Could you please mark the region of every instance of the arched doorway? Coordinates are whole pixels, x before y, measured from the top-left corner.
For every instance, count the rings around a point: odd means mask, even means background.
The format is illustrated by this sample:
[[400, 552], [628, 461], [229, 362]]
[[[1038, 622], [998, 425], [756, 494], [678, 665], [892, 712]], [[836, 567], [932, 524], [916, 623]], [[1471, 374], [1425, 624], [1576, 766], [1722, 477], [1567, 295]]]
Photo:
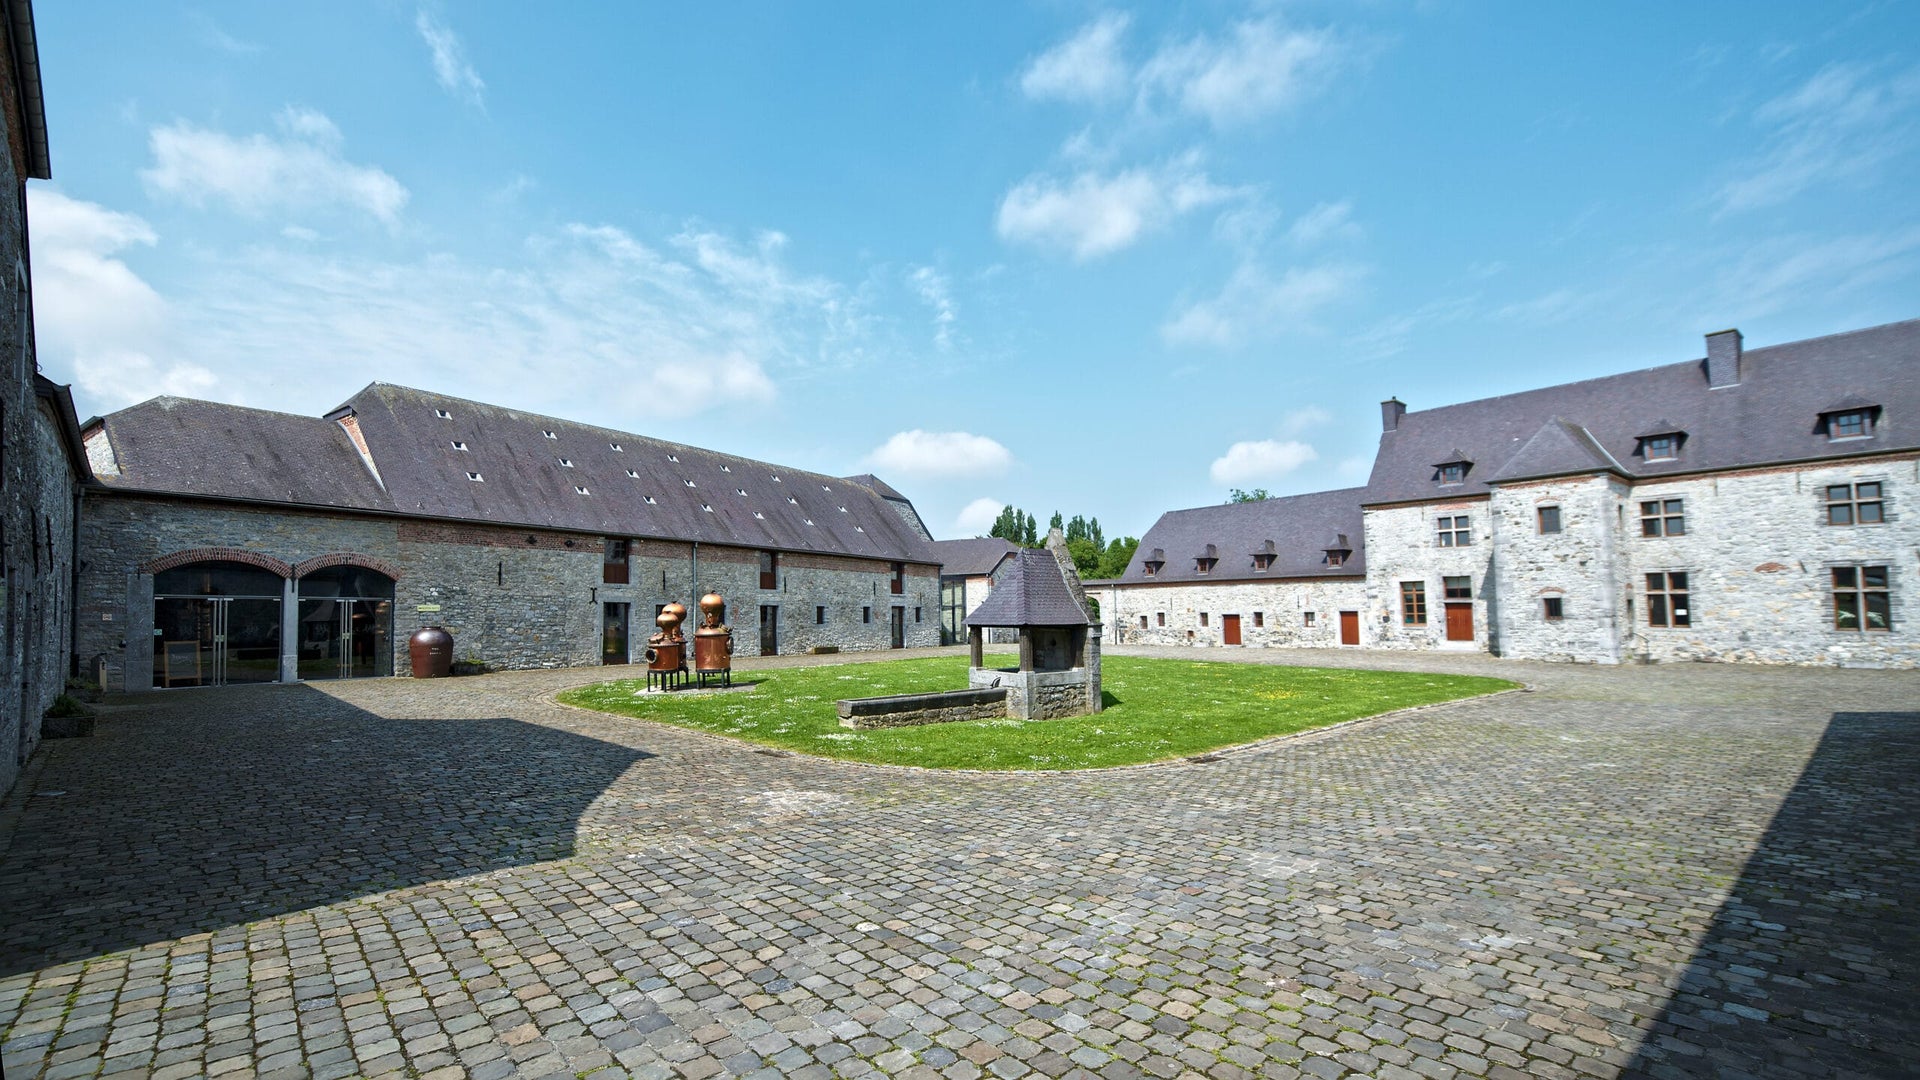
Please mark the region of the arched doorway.
[[154, 574], [154, 620], [153, 687], [162, 688], [278, 681], [280, 665], [281, 619], [284, 578], [273, 570], [238, 562], [215, 560], [189, 563]]
[[316, 680], [392, 676], [394, 653], [392, 633], [395, 579], [369, 567], [347, 564], [313, 570], [298, 578], [299, 610], [296, 672], [301, 680]]

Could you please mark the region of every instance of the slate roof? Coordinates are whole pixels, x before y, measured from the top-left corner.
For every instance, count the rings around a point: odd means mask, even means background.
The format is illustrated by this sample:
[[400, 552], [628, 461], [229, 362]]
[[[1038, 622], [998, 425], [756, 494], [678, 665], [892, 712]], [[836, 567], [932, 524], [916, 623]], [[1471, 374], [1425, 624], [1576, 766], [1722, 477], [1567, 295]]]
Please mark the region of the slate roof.
[[1093, 624], [1091, 613], [1080, 603], [1059, 562], [1051, 551], [1043, 549], [1022, 549], [995, 574], [992, 590], [987, 597], [964, 621], [968, 627], [1072, 626]]
[[[809, 551], [926, 564], [939, 562], [930, 545], [878, 490], [865, 484], [634, 434], [377, 382], [322, 419], [181, 399], [159, 398], [111, 415], [103, 420], [123, 471], [109, 487], [329, 507], [789, 551]], [[335, 418], [352, 414], [380, 475], [376, 479]]]
[[[1142, 538], [1134, 559], [1119, 580], [1119, 584], [1264, 580], [1278, 578], [1364, 576], [1365, 568], [1361, 504], [1365, 489], [1351, 488], [1251, 502], [1217, 505], [1165, 512]], [[1352, 553], [1339, 568], [1326, 565], [1326, 548], [1337, 534], [1345, 534], [1353, 544]], [[1252, 553], [1265, 550], [1266, 541], [1273, 541], [1275, 560], [1266, 572], [1254, 572]], [[1196, 574], [1195, 559], [1203, 556], [1208, 544], [1214, 545], [1219, 561], [1208, 575]], [[1164, 550], [1165, 564], [1155, 576], [1146, 576], [1141, 563], [1157, 548]]]
[[[1744, 351], [1738, 384], [1709, 391], [1702, 359], [1404, 414], [1396, 430], [1383, 433], [1365, 497], [1368, 504], [1419, 501], [1486, 493], [1489, 482], [1571, 474], [1606, 467], [1640, 478], [1920, 448], [1920, 319]], [[1821, 412], [1833, 410], [1835, 400], [1868, 402], [1882, 409], [1871, 439], [1832, 441], [1816, 429]], [[1648, 463], [1636, 454], [1640, 437], [1656, 426], [1687, 435], [1677, 460]], [[1464, 483], [1442, 487], [1434, 481], [1435, 466], [1457, 450], [1474, 463]], [[1579, 452], [1580, 442], [1589, 440], [1596, 455]]]
[[162, 395], [107, 416], [102, 421], [121, 473], [97, 478], [107, 488], [194, 495], [226, 499], [389, 512], [396, 508], [340, 426], [326, 419]]
[[1011, 555], [1022, 549], [1018, 545], [1004, 538], [989, 537], [934, 542], [932, 546], [941, 563], [943, 576], [977, 577], [991, 574]]

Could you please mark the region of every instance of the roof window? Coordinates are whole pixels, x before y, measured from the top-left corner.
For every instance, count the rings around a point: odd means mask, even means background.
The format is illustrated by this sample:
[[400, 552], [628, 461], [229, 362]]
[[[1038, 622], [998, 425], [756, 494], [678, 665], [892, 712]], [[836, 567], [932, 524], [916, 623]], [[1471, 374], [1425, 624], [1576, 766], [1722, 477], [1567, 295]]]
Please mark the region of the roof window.
[[674, 454], [670, 453], [666, 456], [670, 462], [678, 463], [680, 459]]
[[555, 431], [543, 429], [543, 436], [548, 439], [553, 440], [557, 440], [558, 436]]
[[483, 482], [483, 477], [481, 473], [470, 471], [465, 474], [469, 480], [475, 482]]
[[691, 479], [685, 479], [684, 482], [685, 486], [689, 488], [694, 488], [698, 485]]
[[590, 494], [588, 487], [581, 485], [575, 485], [574, 488], [577, 494], [584, 495]]
[[454, 450], [464, 452], [469, 452], [469, 447], [464, 441], [454, 440], [450, 444]]
[[814, 526], [814, 523], [812, 519], [804, 519], [804, 523], [809, 526]]
[[626, 469], [626, 475], [631, 478], [639, 478], [639, 474], [636, 470], [630, 469]]
[[782, 483], [781, 477], [777, 475], [772, 475], [771, 478], [772, 482], [778, 483]]
[[757, 520], [764, 520], [764, 514], [758, 511], [754, 511], [752, 516]]
[[864, 533], [864, 527], [860, 526], [855, 526], [855, 531], [857, 532]]
[[830, 492], [831, 488], [826, 485], [822, 485], [822, 490], [825, 492]]
[[748, 494], [747, 491], [743, 488], [737, 489], [737, 494], [745, 498]]
[[714, 512], [712, 506], [704, 503], [700, 505], [703, 512], [712, 513]]
[[610, 442], [609, 445], [610, 449], [616, 452], [624, 452], [623, 446], [617, 442]]
[[730, 473], [731, 469], [729, 465], [723, 463], [721, 466], [721, 471]]
[[448, 410], [436, 408], [434, 411], [437, 418], [444, 419], [451, 419], [451, 415]]
[[848, 513], [848, 508], [844, 506], [838, 507], [839, 512], [844, 513]]
[[558, 461], [561, 467], [569, 468], [573, 468], [574, 465], [570, 458], [560, 457]]
[[787, 500], [788, 503], [792, 505], [797, 505], [797, 499], [790, 496]]
[[658, 505], [656, 500], [652, 495], [643, 496], [644, 503], [648, 505]]

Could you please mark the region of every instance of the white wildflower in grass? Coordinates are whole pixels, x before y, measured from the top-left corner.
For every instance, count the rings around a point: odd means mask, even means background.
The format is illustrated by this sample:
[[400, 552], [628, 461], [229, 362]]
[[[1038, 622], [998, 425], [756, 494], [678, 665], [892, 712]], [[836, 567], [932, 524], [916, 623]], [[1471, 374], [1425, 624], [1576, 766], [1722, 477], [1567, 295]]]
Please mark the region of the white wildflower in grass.
[[825, 733], [817, 735], [816, 738], [823, 740], [838, 741], [850, 741], [862, 738], [861, 733], [851, 732], [835, 732], [831, 733]]

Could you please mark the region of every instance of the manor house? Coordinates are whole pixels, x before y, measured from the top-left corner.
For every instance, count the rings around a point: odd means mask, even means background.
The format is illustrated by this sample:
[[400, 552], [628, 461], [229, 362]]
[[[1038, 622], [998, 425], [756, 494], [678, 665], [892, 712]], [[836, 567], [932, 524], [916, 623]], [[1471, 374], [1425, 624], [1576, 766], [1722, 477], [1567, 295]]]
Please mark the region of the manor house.
[[1418, 412], [1388, 399], [1374, 467], [1366, 487], [1165, 513], [1142, 539], [1136, 559], [1119, 580], [1088, 583], [1117, 642], [1206, 646], [1308, 646], [1478, 650], [1509, 657], [1592, 662], [1692, 660], [1920, 667], [1920, 511], [1920, 320], [1749, 350], [1736, 329], [1707, 335], [1705, 358]]

